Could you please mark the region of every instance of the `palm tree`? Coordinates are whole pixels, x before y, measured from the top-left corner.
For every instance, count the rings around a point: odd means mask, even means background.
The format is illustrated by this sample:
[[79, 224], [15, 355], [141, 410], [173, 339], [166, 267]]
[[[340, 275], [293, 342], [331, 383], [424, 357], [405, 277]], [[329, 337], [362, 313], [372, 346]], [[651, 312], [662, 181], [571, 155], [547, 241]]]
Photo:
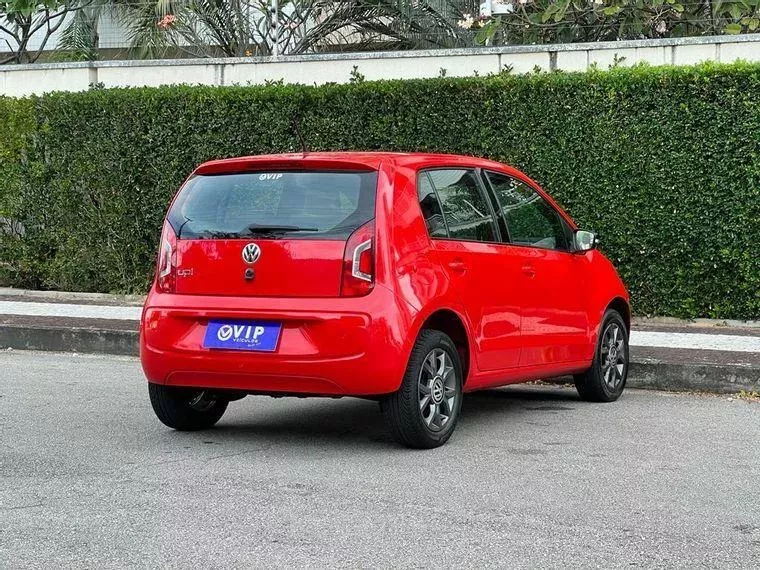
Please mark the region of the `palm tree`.
[[[104, 10], [111, 10], [126, 29], [131, 47], [138, 57], [160, 57], [172, 52], [197, 57], [223, 56], [236, 57], [252, 55], [295, 54], [329, 50], [362, 49], [398, 49], [455, 47], [469, 44], [467, 33], [454, 24], [462, 12], [462, 1], [450, 0], [280, 0], [276, 17], [270, 0], [140, 0], [136, 3], [123, 0], [93, 0], [86, 10], [80, 10], [63, 32], [60, 47], [79, 59], [89, 59], [96, 56], [98, 44], [98, 22]], [[466, 0], [463, 4], [470, 5], [476, 0]]]

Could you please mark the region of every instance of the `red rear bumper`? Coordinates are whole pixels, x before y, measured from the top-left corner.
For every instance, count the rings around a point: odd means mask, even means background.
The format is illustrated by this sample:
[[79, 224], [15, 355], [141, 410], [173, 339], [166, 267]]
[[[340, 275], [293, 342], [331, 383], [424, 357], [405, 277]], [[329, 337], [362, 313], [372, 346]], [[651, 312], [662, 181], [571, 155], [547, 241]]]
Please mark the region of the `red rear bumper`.
[[[406, 334], [411, 318], [408, 308], [397, 301], [391, 291], [378, 285], [367, 297], [318, 299], [220, 297], [162, 294], [154, 291], [148, 296], [141, 325], [140, 351], [143, 368], [149, 381], [162, 384], [273, 393], [297, 393], [321, 395], [371, 395], [388, 393], [398, 389], [406, 364]], [[209, 319], [248, 319], [282, 322], [282, 332], [277, 352], [273, 353], [205, 349], [201, 346]]]

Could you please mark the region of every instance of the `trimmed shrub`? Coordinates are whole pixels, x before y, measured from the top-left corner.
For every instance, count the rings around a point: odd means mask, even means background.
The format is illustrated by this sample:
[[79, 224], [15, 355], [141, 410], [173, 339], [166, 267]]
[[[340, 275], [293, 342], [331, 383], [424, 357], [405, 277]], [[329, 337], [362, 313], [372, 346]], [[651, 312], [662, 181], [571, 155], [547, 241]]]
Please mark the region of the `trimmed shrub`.
[[0, 97], [0, 285], [4, 282], [13, 283], [22, 280], [24, 275], [34, 273], [29, 267], [29, 263], [34, 258], [34, 254], [28, 250], [26, 240], [20, 235], [23, 229], [19, 222], [24, 209], [22, 201], [31, 174], [30, 169], [36, 165], [30, 164], [28, 153], [31, 138], [35, 131], [34, 106], [30, 100], [16, 100]]
[[603, 249], [618, 267], [631, 292], [635, 313], [696, 317], [760, 319], [760, 65], [736, 64], [728, 66], [618, 68], [606, 71], [357, 83], [316, 87], [277, 85], [254, 87], [176, 87], [102, 90], [0, 101], [0, 125], [16, 125], [0, 136], [0, 215], [23, 224], [24, 235], [3, 235], [0, 280], [14, 286], [88, 291], [144, 292], [151, 277], [161, 222], [170, 198], [194, 166], [210, 158], [300, 150], [299, 129], [311, 150], [387, 150], [447, 152], [484, 156], [517, 166], [543, 185], [583, 227], [600, 232]]

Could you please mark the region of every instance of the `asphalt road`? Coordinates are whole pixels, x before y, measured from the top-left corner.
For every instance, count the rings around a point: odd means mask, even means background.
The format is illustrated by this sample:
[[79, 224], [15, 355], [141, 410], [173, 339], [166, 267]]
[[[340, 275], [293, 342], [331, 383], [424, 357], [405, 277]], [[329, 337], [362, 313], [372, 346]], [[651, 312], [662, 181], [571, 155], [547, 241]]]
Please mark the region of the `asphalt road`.
[[0, 354], [0, 567], [175, 567], [179, 568], [278, 567], [760, 567], [760, 403], [719, 397], [629, 390], [615, 405], [582, 404], [572, 389], [524, 386], [466, 396], [458, 432], [444, 448], [421, 452], [395, 447], [386, 433], [376, 403], [358, 400], [305, 400], [252, 397], [233, 404], [215, 430], [187, 435], [166, 429], [153, 416], [138, 362], [134, 359], [9, 352]]

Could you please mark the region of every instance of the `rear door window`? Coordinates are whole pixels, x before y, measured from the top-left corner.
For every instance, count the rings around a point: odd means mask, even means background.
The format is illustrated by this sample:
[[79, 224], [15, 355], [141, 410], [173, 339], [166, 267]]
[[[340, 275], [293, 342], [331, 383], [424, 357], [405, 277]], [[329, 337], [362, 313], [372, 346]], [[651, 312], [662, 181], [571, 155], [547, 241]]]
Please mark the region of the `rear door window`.
[[566, 227], [559, 214], [545, 199], [532, 188], [523, 182], [509, 176], [492, 172], [485, 172], [498, 201], [499, 215], [503, 216], [507, 226], [511, 242], [517, 245], [524, 245], [549, 249], [568, 250], [568, 233]]
[[425, 221], [428, 232], [431, 237], [437, 237], [446, 238], [448, 234], [444, 220], [440, 202], [427, 172], [422, 172], [418, 177], [418, 195], [420, 207]]
[[275, 171], [195, 176], [184, 186], [169, 213], [168, 220], [180, 237], [190, 239], [228, 239], [256, 237], [299, 239], [346, 239], [356, 229], [374, 217], [377, 172], [331, 171]]
[[475, 171], [470, 169], [443, 169], [426, 171], [439, 199], [450, 239], [489, 242], [496, 242], [493, 214], [482, 192]]

